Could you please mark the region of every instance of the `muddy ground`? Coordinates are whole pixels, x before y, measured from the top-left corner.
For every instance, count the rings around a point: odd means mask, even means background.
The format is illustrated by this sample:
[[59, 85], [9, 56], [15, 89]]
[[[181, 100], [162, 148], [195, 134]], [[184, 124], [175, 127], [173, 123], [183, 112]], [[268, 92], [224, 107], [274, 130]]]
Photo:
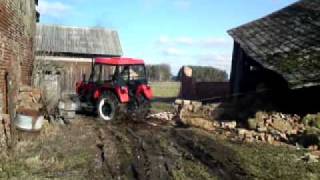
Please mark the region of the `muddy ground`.
[[11, 153], [1, 159], [0, 168], [0, 179], [7, 179], [135, 179], [139, 180], [176, 179], [281, 179], [319, 179], [319, 163], [307, 163], [300, 159], [305, 152], [285, 147], [275, 147], [268, 145], [246, 144], [230, 141], [220, 137], [216, 134], [188, 127], [177, 126], [173, 123], [156, 120], [151, 120], [147, 123], [138, 123], [124, 120], [117, 123], [101, 123], [93, 117], [79, 116], [70, 125], [46, 124], [40, 134], [33, 134], [19, 133], [19, 141]]

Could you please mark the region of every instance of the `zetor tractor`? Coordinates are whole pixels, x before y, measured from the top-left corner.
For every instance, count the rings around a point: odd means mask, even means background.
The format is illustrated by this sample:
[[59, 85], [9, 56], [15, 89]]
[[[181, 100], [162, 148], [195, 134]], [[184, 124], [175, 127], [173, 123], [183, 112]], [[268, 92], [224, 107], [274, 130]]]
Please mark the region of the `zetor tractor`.
[[84, 110], [97, 112], [100, 118], [105, 121], [111, 121], [116, 119], [125, 113], [129, 114], [133, 119], [137, 120], [144, 119], [148, 113], [150, 108], [150, 102], [153, 97], [153, 93], [151, 88], [148, 84], [145, 65], [143, 60], [140, 60], [128, 58], [95, 58], [92, 63], [92, 71], [88, 80], [87, 81], [85, 75], [83, 75], [83, 80], [76, 83], [76, 89], [80, 102], [80, 108]]

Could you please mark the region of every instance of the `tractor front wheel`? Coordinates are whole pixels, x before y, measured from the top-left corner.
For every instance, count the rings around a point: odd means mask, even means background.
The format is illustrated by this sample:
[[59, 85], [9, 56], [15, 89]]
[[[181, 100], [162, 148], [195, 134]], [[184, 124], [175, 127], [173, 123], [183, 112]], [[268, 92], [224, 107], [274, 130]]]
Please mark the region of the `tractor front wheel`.
[[113, 121], [117, 118], [118, 114], [118, 108], [119, 110], [118, 103], [118, 99], [111, 93], [107, 93], [103, 94], [99, 101], [97, 105], [97, 108], [98, 114], [101, 120], [106, 121]]

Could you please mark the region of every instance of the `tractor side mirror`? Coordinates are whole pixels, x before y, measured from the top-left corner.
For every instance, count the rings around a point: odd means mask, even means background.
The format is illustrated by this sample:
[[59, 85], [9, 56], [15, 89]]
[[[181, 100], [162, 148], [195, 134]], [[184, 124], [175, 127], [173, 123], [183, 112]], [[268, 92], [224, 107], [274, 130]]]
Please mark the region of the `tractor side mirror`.
[[86, 74], [82, 74], [82, 81], [85, 82], [86, 80]]

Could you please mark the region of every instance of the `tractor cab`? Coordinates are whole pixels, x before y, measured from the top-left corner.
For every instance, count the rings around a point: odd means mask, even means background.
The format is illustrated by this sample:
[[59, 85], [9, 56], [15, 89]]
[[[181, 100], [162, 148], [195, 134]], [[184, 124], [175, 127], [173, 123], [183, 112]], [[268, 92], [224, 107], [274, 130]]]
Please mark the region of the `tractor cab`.
[[[145, 65], [143, 60], [128, 58], [95, 58], [92, 63], [92, 70], [88, 80], [83, 75], [83, 81], [76, 83], [76, 91], [82, 104], [86, 103], [86, 106], [97, 111], [101, 118], [105, 120], [112, 120], [116, 115], [117, 106], [122, 105], [126, 105], [128, 110], [132, 112], [146, 106], [151, 100], [153, 96], [151, 88], [148, 84], [147, 75]], [[105, 112], [112, 112], [111, 114]]]
[[113, 83], [113, 85], [118, 85], [122, 87], [128, 86], [132, 87], [137, 86], [143, 84], [148, 84], [146, 69], [143, 60], [139, 60], [127, 58], [97, 58], [93, 64], [92, 71], [88, 81], [103, 85], [106, 83]]

